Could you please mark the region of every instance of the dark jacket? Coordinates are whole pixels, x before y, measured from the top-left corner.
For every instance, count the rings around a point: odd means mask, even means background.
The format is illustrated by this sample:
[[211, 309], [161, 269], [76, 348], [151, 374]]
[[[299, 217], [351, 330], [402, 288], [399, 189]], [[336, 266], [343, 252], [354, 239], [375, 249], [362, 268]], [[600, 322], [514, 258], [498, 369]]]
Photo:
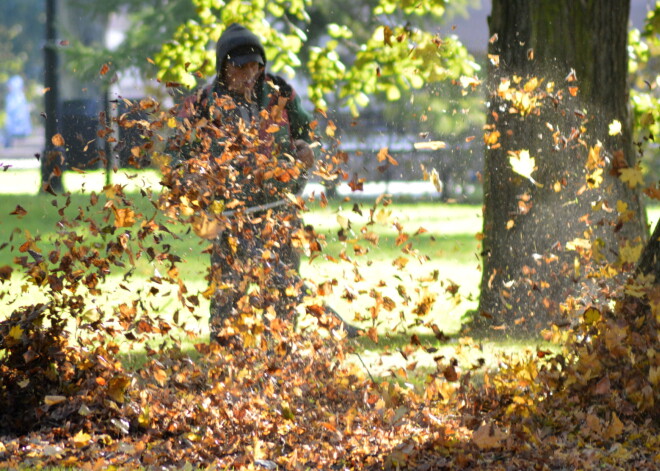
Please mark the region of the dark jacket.
[[[251, 103], [243, 97], [232, 94], [226, 87], [223, 80], [226, 57], [236, 48], [252, 46], [260, 52], [266, 65], [264, 49], [257, 37], [244, 27], [234, 24], [227, 28], [217, 43], [217, 75], [213, 84], [197, 91], [184, 102], [179, 116], [186, 119], [193, 129], [186, 138], [189, 142], [179, 145], [181, 159], [204, 158], [220, 160], [233, 177], [227, 179], [223, 194], [216, 195], [216, 199], [236, 199], [243, 202], [246, 208], [281, 200], [285, 193], [297, 193], [303, 189], [307, 177], [300, 163], [295, 160], [294, 140], [301, 139], [311, 143], [310, 131], [311, 115], [303, 109], [301, 101], [292, 88], [284, 79], [264, 72], [255, 85], [255, 95]], [[251, 110], [253, 121], [246, 126], [240, 124], [241, 118], [245, 118], [245, 110]]]

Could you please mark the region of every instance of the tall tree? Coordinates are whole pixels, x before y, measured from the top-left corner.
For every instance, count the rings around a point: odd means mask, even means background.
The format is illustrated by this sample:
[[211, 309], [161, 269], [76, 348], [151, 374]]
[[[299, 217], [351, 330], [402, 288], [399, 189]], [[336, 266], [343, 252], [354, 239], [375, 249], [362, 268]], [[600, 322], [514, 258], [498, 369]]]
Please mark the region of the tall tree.
[[645, 218], [638, 187], [641, 182], [637, 160], [631, 137], [632, 126], [628, 106], [627, 30], [630, 5], [629, 0], [611, 0], [576, 2], [569, 0], [494, 0], [489, 21], [490, 32], [488, 82], [490, 97], [487, 121], [484, 193], [483, 266], [479, 315], [476, 325], [505, 326], [511, 330], [536, 330], [579, 305], [597, 303], [599, 290], [607, 288], [595, 282], [591, 275], [607, 273], [607, 264], [626, 265], [646, 238]]

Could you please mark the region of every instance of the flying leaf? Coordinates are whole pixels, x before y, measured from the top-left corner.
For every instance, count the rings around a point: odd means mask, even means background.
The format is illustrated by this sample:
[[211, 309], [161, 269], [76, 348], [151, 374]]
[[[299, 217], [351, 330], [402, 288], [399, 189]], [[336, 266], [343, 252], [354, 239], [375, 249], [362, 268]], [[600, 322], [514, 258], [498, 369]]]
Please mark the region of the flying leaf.
[[620, 170], [620, 176], [621, 180], [627, 183], [629, 187], [633, 189], [638, 186], [642, 186], [644, 182], [642, 172], [640, 167], [638, 166], [632, 168], [625, 168]]
[[118, 228], [125, 227], [130, 227], [134, 225], [136, 221], [135, 215], [134, 211], [129, 208], [121, 208], [117, 209], [113, 208], [115, 216], [114, 226]]
[[51, 139], [52, 144], [57, 147], [61, 147], [65, 145], [65, 142], [63, 137], [61, 134], [57, 133]]
[[9, 337], [14, 338], [12, 339], [18, 340], [22, 337], [23, 331], [23, 329], [18, 325], [14, 325], [9, 331]]
[[608, 132], [610, 136], [613, 136], [621, 134], [622, 129], [622, 125], [620, 121], [616, 120], [614, 120], [608, 125], [609, 130]]
[[90, 442], [92, 437], [89, 434], [85, 433], [81, 430], [75, 436], [74, 434], [73, 440], [74, 446], [77, 448], [83, 448], [87, 446]]
[[12, 215], [16, 215], [20, 218], [19, 219], [26, 215], [27, 215], [27, 211], [22, 207], [19, 205], [17, 205], [14, 211], [9, 214]]
[[536, 170], [535, 162], [535, 158], [531, 156], [528, 150], [523, 150], [519, 151], [509, 151], [509, 160], [513, 171], [518, 174], [524, 177], [537, 186], [542, 186], [535, 181], [531, 175]]
[[433, 151], [447, 148], [446, 147], [446, 143], [443, 141], [430, 141], [426, 142], [418, 142], [413, 145], [416, 150], [431, 150]]
[[430, 179], [433, 184], [438, 192], [438, 193], [442, 193], [443, 191], [443, 184], [439, 176], [438, 172], [435, 168], [431, 171], [430, 175]]
[[46, 395], [44, 399], [44, 403], [49, 406], [56, 405], [66, 401], [66, 397], [58, 395]]

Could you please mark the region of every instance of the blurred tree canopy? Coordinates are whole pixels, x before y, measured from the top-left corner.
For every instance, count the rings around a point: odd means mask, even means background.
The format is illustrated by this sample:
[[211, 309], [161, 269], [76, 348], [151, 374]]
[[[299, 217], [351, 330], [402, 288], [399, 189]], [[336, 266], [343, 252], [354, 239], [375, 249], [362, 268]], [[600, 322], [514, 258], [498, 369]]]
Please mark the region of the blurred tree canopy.
[[226, 26], [234, 22], [245, 24], [263, 38], [271, 69], [293, 76], [304, 60], [309, 80], [309, 98], [320, 108], [328, 108], [327, 97], [335, 95], [355, 114], [369, 103], [370, 97], [381, 93], [390, 100], [399, 100], [403, 91], [422, 88], [426, 84], [464, 77], [462, 84], [473, 84], [472, 76], [479, 68], [455, 36], [442, 37], [433, 31], [445, 13], [449, 2], [445, 0], [405, 1], [386, 0], [353, 2], [341, 1], [330, 4], [308, 0], [258, 0], [248, 3], [238, 0], [118, 0], [110, 2], [85, 2], [70, 0], [71, 4], [102, 15], [118, 12], [126, 14], [130, 24], [120, 45], [112, 50], [95, 51], [73, 44], [68, 53], [79, 60], [77, 69], [83, 71], [82, 63], [87, 63], [86, 73], [97, 73], [100, 61], [111, 63], [112, 68], [122, 71], [135, 66], [146, 76], [155, 76], [161, 81], [191, 88], [215, 73], [215, 43]]
[[43, 34], [38, 33], [44, 30], [45, 18], [45, 0], [3, 0], [0, 4], [0, 83], [4, 83], [11, 74], [23, 74], [27, 79], [34, 80], [41, 79], [43, 68], [41, 59], [42, 55]]

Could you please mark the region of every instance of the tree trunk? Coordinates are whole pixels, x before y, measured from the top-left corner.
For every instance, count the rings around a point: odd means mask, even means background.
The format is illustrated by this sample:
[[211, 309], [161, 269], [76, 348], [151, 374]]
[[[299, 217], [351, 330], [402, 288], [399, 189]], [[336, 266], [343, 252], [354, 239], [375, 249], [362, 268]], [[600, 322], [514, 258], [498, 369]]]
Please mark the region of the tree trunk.
[[[508, 331], [537, 332], [581, 304], [594, 304], [605, 286], [592, 277], [606, 263], [616, 263], [623, 243], [639, 244], [645, 242], [647, 229], [639, 192], [620, 178], [621, 168], [634, 168], [637, 160], [631, 137], [632, 129], [627, 80], [627, 33], [630, 0], [493, 0], [489, 23], [490, 31], [488, 83], [490, 98], [486, 132], [487, 140], [484, 185], [483, 272], [479, 313], [474, 326], [504, 326]], [[536, 168], [529, 179], [514, 173], [510, 161], [511, 153], [526, 150], [535, 160]], [[607, 126], [616, 119], [622, 124], [621, 133], [610, 137]], [[504, 93], [504, 80], [521, 93], [517, 96]], [[534, 90], [532, 78], [543, 82]], [[598, 140], [603, 145], [600, 153], [596, 152]], [[520, 99], [525, 94], [531, 101]]]

